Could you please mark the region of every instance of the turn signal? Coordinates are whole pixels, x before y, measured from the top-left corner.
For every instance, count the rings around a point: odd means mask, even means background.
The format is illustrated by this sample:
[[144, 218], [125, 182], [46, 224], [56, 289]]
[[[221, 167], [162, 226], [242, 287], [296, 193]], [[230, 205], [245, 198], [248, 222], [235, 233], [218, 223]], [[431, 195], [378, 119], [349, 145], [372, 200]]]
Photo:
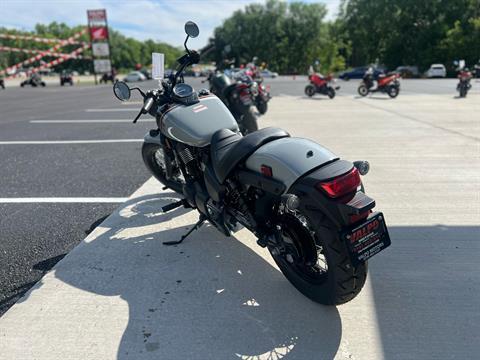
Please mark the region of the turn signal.
[[326, 182], [321, 182], [317, 183], [316, 187], [317, 189], [325, 192], [329, 197], [333, 198], [337, 198], [357, 190], [361, 183], [360, 175], [358, 170], [354, 167], [351, 171], [345, 174], [330, 181]]

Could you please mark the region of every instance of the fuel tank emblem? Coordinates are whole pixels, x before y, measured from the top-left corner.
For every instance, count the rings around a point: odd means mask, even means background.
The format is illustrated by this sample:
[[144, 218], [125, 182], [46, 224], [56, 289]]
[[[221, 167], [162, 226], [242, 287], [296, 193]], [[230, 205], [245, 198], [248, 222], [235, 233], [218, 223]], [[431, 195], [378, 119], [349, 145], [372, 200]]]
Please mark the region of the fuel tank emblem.
[[199, 105], [198, 105], [192, 108], [192, 111], [195, 113], [197, 113], [208, 109], [208, 107], [202, 104], [201, 104]]

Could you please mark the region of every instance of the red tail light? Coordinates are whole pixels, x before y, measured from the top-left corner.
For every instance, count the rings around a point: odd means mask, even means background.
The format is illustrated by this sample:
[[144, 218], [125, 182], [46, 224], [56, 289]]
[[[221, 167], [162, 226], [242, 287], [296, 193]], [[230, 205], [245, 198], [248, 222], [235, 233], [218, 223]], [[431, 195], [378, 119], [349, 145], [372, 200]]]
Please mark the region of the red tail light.
[[317, 189], [325, 192], [329, 197], [333, 198], [337, 198], [352, 192], [356, 191], [358, 187], [361, 183], [360, 175], [357, 169], [354, 167], [351, 171], [341, 176], [327, 182], [319, 182], [316, 186]]

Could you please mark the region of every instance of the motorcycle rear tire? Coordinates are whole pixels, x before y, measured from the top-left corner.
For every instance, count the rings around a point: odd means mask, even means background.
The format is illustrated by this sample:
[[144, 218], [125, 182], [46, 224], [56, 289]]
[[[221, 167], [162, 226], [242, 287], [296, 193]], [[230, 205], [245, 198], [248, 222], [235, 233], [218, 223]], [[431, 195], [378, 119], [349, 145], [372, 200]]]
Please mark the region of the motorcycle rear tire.
[[462, 98], [466, 97], [467, 93], [467, 88], [466, 90], [465, 86], [461, 86], [459, 91], [460, 93], [460, 97]]
[[360, 85], [357, 90], [358, 94], [363, 97], [367, 96], [369, 92], [369, 91], [365, 84], [360, 84]]
[[348, 302], [359, 294], [365, 283], [368, 270], [367, 261], [355, 267], [350, 259], [346, 245], [340, 238], [338, 231], [324, 218], [319, 220], [315, 219], [306, 219], [310, 222], [308, 228], [297, 219], [285, 219], [282, 223], [282, 234], [292, 234], [288, 236], [290, 243], [297, 244], [307, 237], [312, 237], [312, 230], [316, 248], [320, 248], [327, 265], [327, 271], [323, 273], [311, 273], [296, 261], [289, 262], [286, 254], [276, 254], [273, 248], [269, 247], [272, 256], [279, 268], [292, 285], [304, 295], [314, 301], [326, 305], [338, 305]]
[[315, 95], [316, 91], [315, 87], [311, 84], [306, 86], [304, 91], [307, 96], [312, 97]]
[[156, 159], [156, 155], [157, 151], [163, 151], [163, 150], [160, 144], [147, 143], [143, 143], [142, 150], [142, 154], [143, 160], [147, 168], [156, 179], [166, 186], [179, 194], [183, 194], [183, 183], [175, 181], [167, 180], [166, 175], [165, 169], [159, 163]]

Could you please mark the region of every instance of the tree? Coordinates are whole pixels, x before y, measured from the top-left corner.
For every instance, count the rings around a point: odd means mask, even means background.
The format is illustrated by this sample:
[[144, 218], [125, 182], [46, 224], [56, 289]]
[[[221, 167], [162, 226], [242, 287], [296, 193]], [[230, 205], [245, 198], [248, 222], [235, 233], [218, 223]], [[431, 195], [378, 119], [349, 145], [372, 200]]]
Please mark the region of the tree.
[[471, 56], [476, 53], [480, 57], [478, 35], [475, 31], [479, 12], [480, 1], [476, 0], [398, 0], [394, 1], [384, 0], [342, 0], [339, 20], [345, 37], [351, 43], [351, 54], [348, 59], [351, 65], [358, 66], [374, 62], [377, 58], [391, 68], [401, 65], [418, 65], [425, 70], [431, 63], [442, 62], [448, 65], [456, 58], [468, 57], [472, 61]]
[[266, 62], [271, 69], [284, 73], [305, 73], [310, 65], [319, 60], [324, 71], [337, 69], [343, 66], [344, 60], [338, 53], [341, 45], [333, 43], [332, 39], [335, 35], [334, 28], [323, 20], [326, 14], [326, 9], [324, 4], [295, 2], [289, 3], [276, 0], [269, 0], [264, 4], [255, 4], [249, 5], [243, 10], [238, 10], [220, 26], [215, 29], [213, 43], [215, 47], [214, 58], [219, 65], [223, 63], [225, 59], [233, 59], [237, 65], [249, 62], [255, 56], [259, 57], [259, 63]]

